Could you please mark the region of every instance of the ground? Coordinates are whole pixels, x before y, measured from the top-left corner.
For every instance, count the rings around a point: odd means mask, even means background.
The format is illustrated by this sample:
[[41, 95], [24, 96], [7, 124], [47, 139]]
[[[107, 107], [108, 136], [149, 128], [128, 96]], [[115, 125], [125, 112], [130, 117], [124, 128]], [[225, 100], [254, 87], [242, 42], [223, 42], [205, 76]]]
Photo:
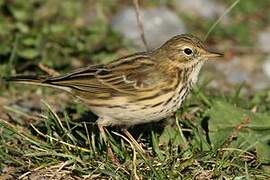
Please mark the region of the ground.
[[[192, 179], [270, 179], [270, 97], [269, 84], [260, 89], [256, 83], [262, 81], [256, 77], [264, 74], [260, 70], [263, 60], [268, 55], [256, 46], [257, 36], [261, 31], [265, 31], [270, 21], [269, 11], [270, 5], [265, 1], [244, 0], [238, 3], [229, 13], [229, 19], [214, 28], [207, 41], [210, 46], [226, 53], [222, 62], [211, 62], [202, 71], [199, 83], [176, 114], [172, 125], [164, 122], [136, 126], [129, 129], [133, 137], [126, 136], [120, 127], [108, 127], [108, 144], [101, 143], [99, 133], [95, 124], [96, 116], [77, 100], [62, 92], [39, 87], [10, 84], [0, 80], [0, 179], [98, 179], [165, 179]], [[88, 64], [105, 63], [118, 57], [135, 52], [136, 48], [131, 41], [124, 39], [122, 35], [111, 28], [110, 20], [113, 15], [128, 5], [133, 6], [132, 2], [118, 0], [86, 1], [54, 1], [24, 0], [18, 1], [0, 0], [0, 77], [17, 74], [45, 74], [63, 73]], [[184, 20], [189, 32], [203, 37], [217, 18], [206, 19], [178, 12], [172, 1], [150, 1], [140, 5], [147, 8], [166, 6]], [[249, 77], [254, 78], [239, 82], [237, 78], [242, 69], [248, 69]], [[228, 8], [234, 1], [220, 1]], [[239, 62], [236, 66], [234, 62]]]

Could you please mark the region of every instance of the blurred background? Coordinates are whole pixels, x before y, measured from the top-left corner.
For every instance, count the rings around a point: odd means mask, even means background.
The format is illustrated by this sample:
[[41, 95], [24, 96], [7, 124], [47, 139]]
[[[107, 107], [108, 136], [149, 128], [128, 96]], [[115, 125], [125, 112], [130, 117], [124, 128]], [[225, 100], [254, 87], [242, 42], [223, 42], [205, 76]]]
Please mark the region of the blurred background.
[[[63, 1], [47, 0], [0, 0], [0, 76], [15, 74], [46, 74], [46, 68], [57, 72], [64, 73], [76, 68], [97, 63], [106, 63], [124, 55], [139, 51], [144, 51], [145, 47], [142, 42], [136, 18], [135, 8], [133, 1], [119, 0], [67, 0]], [[269, 88], [270, 80], [270, 1], [263, 1], [245, 0], [241, 1], [229, 0], [149, 0], [145, 1], [139, 1], [141, 18], [147, 43], [150, 49], [158, 47], [175, 34], [190, 33], [204, 39], [209, 30], [219, 17], [225, 15], [209, 35], [206, 40], [209, 47], [225, 54], [223, 60], [209, 62], [204, 68], [200, 76], [200, 84], [204, 84], [209, 88], [217, 88], [223, 92], [233, 92], [241, 86], [242, 92], [253, 92]], [[229, 9], [233, 3], [237, 3], [233, 8]], [[4, 93], [2, 85], [1, 90], [0, 94]]]
[[[48, 174], [47, 167], [53, 166], [49, 174], [58, 175], [64, 180], [62, 168], [68, 169], [67, 174], [73, 171], [79, 176], [93, 174], [110, 176], [115, 174], [116, 179], [130, 179], [131, 169], [134, 157], [130, 145], [119, 141], [113, 141], [113, 151], [121, 161], [115, 166], [109, 160], [110, 153], [99, 143], [93, 139], [99, 135], [95, 131], [94, 117], [90, 116], [87, 108], [66, 94], [52, 89], [2, 82], [1, 77], [16, 74], [32, 74], [53, 75], [66, 73], [78, 68], [97, 63], [107, 63], [122, 56], [146, 49], [140, 36], [141, 32], [136, 19], [134, 0], [0, 0], [0, 178], [11, 177], [10, 179], [27, 179], [32, 170], [44, 170], [44, 174]], [[147, 152], [147, 161], [138, 154], [137, 171], [141, 179], [152, 179], [157, 176], [150, 170], [155, 169], [166, 178], [207, 179], [237, 179], [269, 179], [270, 175], [262, 176], [263, 170], [270, 172], [270, 120], [270, 0], [139, 0], [141, 21], [149, 49], [157, 48], [175, 34], [190, 33], [206, 41], [208, 47], [224, 54], [224, 59], [208, 62], [202, 69], [197, 86], [175, 116], [181, 127], [165, 129], [162, 134], [154, 133], [152, 126], [141, 125], [136, 132], [142, 134], [138, 141]], [[90, 152], [79, 150], [77, 146], [90, 148]], [[88, 132], [93, 140], [89, 140]], [[60, 141], [71, 145], [63, 145]], [[253, 178], [252, 174], [259, 175]]]

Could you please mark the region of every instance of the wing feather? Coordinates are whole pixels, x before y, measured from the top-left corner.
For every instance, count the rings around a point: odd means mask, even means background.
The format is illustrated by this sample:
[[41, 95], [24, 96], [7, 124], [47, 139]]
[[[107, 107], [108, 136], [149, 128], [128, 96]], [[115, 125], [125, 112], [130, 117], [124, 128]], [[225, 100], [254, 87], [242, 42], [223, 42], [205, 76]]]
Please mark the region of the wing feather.
[[164, 82], [167, 80], [164, 75], [160, 75], [160, 72], [156, 73], [157, 71], [155, 62], [150, 57], [145, 54], [140, 55], [139, 54], [121, 59], [115, 62], [111, 63], [107, 65], [96, 65], [85, 68], [80, 69], [72, 73], [58, 77], [48, 78], [45, 82], [50, 84], [69, 87], [79, 96], [88, 96], [86, 97], [92, 99], [103, 97], [119, 97], [124, 95], [122, 94], [127, 94], [131, 96], [135, 96], [138, 91], [142, 92], [146, 90], [150, 90], [156, 88], [159, 82]]

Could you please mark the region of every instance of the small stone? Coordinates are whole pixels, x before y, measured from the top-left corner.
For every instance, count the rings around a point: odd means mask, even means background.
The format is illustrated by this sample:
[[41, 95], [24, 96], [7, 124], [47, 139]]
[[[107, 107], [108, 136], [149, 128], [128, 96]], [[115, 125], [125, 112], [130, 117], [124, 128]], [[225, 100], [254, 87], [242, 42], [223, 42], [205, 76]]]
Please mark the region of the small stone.
[[[262, 63], [258, 62], [258, 57], [254, 55], [248, 55], [244, 56], [235, 57], [231, 60], [226, 62], [222, 61], [223, 62], [214, 62], [210, 63], [211, 67], [214, 67], [215, 71], [214, 74], [218, 73], [218, 76], [214, 78], [216, 82], [212, 83], [211, 82], [211, 87], [216, 87], [216, 88], [225, 86], [232, 86], [244, 83], [247, 88], [248, 86], [248, 90], [260, 90], [264, 89], [269, 88], [270, 69], [270, 57], [269, 55], [269, 60], [266, 60], [262, 68]], [[266, 73], [269, 73], [268, 75], [268, 79]], [[263, 70], [265, 73], [262, 73]]]
[[235, 84], [239, 83], [243, 83], [248, 77], [248, 74], [246, 72], [242, 71], [234, 71], [230, 72], [227, 76], [227, 79], [229, 82], [234, 84], [235, 82]]
[[270, 40], [270, 31], [265, 31], [260, 33], [259, 32], [257, 41], [258, 47], [258, 48], [264, 52], [270, 52], [270, 48], [269, 44]]
[[270, 54], [264, 62], [262, 66], [263, 71], [270, 80]]
[[206, 19], [213, 19], [221, 15], [225, 12], [226, 9], [224, 5], [219, 3], [215, 1], [209, 0], [175, 0], [174, 3], [177, 10], [182, 13], [189, 14], [195, 16], [199, 16]]
[[[158, 47], [173, 36], [179, 34], [186, 33], [186, 28], [184, 24], [180, 18], [174, 12], [169, 9], [165, 7], [159, 7], [157, 8], [153, 8], [145, 9], [141, 8], [140, 11], [144, 28], [145, 36], [148, 45], [151, 50]], [[135, 45], [139, 46], [140, 48], [144, 48], [144, 46], [140, 36], [140, 31], [137, 22], [135, 10], [134, 8], [125, 8], [114, 16], [111, 24], [113, 29], [119, 32], [124, 35], [124, 37], [133, 41]]]
[[239, 57], [234, 59], [226, 63], [216, 63], [215, 67], [216, 65], [217, 70], [224, 73], [226, 77], [226, 79], [229, 83], [236, 84], [243, 83], [243, 82], [248, 80], [249, 79], [249, 75], [241, 66]]

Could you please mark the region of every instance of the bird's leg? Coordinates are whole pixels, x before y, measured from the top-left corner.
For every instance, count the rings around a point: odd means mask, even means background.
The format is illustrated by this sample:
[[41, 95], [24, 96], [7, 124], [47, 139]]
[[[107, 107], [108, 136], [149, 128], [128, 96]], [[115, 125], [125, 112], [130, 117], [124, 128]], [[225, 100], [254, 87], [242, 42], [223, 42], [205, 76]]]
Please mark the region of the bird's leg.
[[163, 121], [163, 125], [164, 127], [171, 126], [172, 127], [176, 125], [176, 113], [171, 113], [171, 115]]
[[100, 142], [105, 143], [107, 142], [107, 139], [105, 131], [105, 127], [102, 125], [98, 124], [98, 128], [100, 133]]
[[172, 117], [168, 117], [168, 118], [164, 120], [163, 125], [165, 127], [169, 126], [174, 127], [176, 124], [176, 120], [175, 116], [170, 116]]
[[111, 159], [114, 164], [119, 166], [120, 165], [119, 161], [115, 155], [113, 153], [110, 142], [108, 140], [106, 134], [106, 129], [105, 127], [111, 124], [110, 123], [109, 119], [99, 118], [97, 121], [98, 128], [100, 133], [100, 142], [105, 143], [106, 146], [107, 144], [107, 153], [108, 155]]
[[109, 121], [110, 122], [107, 118], [98, 117], [100, 118], [97, 120], [97, 123], [100, 134], [100, 142], [107, 144], [105, 143], [109, 142], [107, 140], [106, 132], [105, 131], [105, 127], [110, 125]]

